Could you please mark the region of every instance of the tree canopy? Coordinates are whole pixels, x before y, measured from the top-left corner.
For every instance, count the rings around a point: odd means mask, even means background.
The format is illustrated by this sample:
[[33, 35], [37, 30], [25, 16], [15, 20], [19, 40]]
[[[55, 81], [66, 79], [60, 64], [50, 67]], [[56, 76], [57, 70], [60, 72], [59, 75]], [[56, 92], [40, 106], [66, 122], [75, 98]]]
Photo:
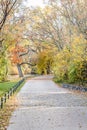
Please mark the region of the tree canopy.
[[23, 5], [23, 0], [17, 1], [19, 0], [0, 0], [0, 8], [1, 12], [0, 17], [0, 59], [1, 66], [0, 73], [1, 80], [2, 79], [8, 74], [8, 63], [10, 62], [15, 64], [18, 68], [19, 71], [21, 66], [23, 71], [25, 67], [24, 65], [26, 64], [28, 69], [29, 68], [33, 69], [35, 68], [36, 73], [42, 74], [46, 74], [53, 73], [56, 77], [57, 81], [77, 82], [80, 83], [84, 84], [87, 80], [87, 4], [86, 0], [54, 0], [49, 0], [45, 6], [43, 8], [39, 7], [26, 7], [26, 5]]

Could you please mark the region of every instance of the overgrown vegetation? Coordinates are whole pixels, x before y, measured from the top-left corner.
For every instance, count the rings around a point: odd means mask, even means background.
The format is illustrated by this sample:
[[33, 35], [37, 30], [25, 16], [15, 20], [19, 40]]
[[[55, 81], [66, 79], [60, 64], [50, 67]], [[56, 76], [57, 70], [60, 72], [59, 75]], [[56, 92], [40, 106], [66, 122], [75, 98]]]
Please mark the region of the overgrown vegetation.
[[70, 46], [66, 46], [63, 50], [58, 53], [56, 57], [55, 57], [53, 70], [55, 74], [56, 80], [58, 82], [62, 81], [60, 82], [76, 83], [81, 84], [83, 85], [87, 83], [87, 42], [84, 38], [80, 37], [76, 37], [72, 42], [72, 43]]

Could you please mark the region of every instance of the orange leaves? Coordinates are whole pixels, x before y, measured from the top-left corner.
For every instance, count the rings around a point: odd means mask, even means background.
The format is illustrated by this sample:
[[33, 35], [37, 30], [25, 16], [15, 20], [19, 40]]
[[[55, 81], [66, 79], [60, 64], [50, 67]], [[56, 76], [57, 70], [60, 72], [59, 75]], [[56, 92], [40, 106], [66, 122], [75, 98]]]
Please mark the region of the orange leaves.
[[18, 53], [25, 52], [25, 51], [24, 47], [18, 45], [17, 44], [13, 50], [12, 49], [13, 53]]
[[21, 46], [17, 45], [16, 44], [15, 49], [14, 47], [11, 51], [11, 58], [10, 58], [12, 63], [17, 64], [21, 64], [22, 62], [22, 57], [20, 55], [24, 52], [26, 52], [25, 48]]
[[11, 59], [12, 63], [16, 64], [19, 63], [19, 65], [22, 61], [22, 57], [21, 59], [17, 54], [15, 55], [13, 54]]

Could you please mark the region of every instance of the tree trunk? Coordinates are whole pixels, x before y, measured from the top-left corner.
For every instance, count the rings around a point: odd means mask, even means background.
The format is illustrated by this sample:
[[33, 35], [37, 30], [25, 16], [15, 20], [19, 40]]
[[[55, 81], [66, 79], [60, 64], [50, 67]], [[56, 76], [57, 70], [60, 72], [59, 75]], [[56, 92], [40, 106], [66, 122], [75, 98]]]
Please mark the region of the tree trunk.
[[19, 77], [23, 77], [22, 68], [21, 70], [21, 65], [19, 64], [17, 64], [18, 74], [19, 72]]

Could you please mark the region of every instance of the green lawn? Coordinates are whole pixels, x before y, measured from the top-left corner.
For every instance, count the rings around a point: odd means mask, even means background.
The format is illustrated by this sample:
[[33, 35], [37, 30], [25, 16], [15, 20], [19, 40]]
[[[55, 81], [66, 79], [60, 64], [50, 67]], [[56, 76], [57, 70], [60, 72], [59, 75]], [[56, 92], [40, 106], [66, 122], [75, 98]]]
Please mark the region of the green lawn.
[[17, 81], [13, 81], [13, 83], [11, 80], [10, 82], [6, 82], [0, 83], [0, 97], [11, 88], [17, 83]]

